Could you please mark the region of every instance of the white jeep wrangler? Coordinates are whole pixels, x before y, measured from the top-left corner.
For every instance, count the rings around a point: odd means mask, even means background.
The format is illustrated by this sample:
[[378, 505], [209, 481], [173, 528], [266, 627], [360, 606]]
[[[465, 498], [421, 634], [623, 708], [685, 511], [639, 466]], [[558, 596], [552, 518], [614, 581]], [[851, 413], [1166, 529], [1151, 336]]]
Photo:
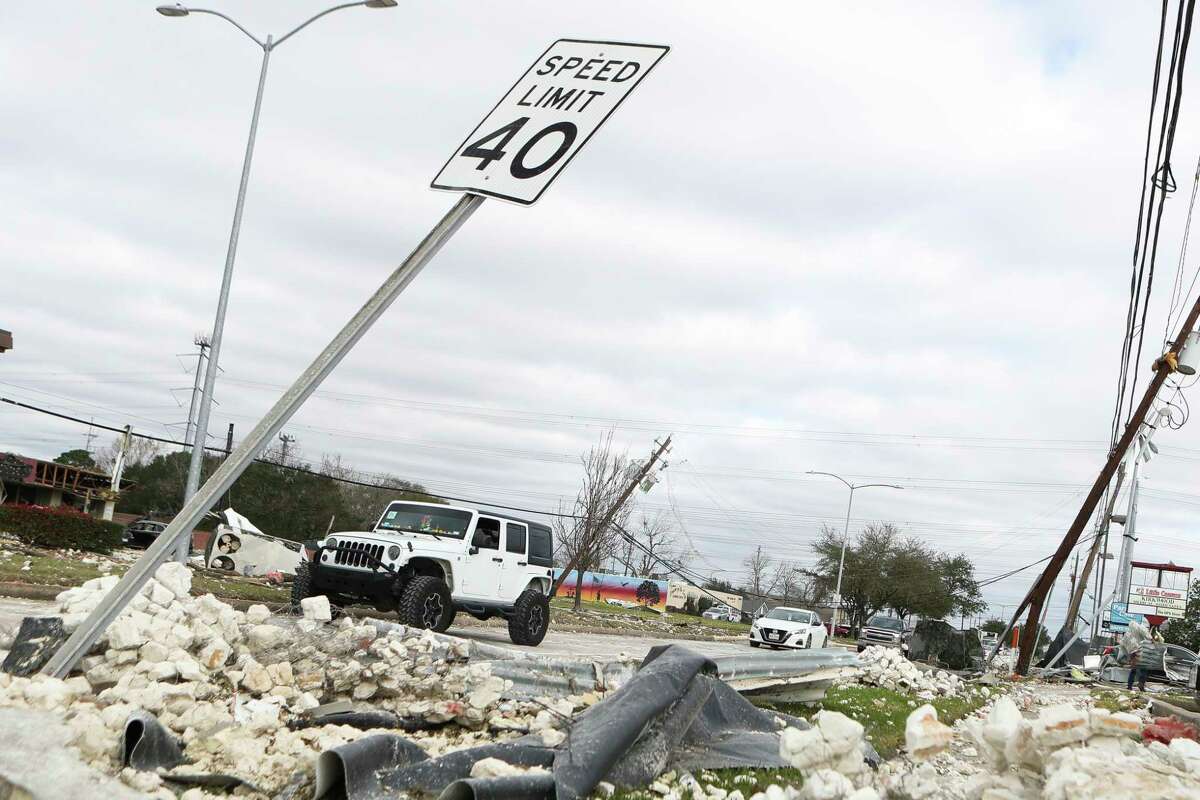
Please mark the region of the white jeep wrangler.
[[335, 532], [307, 546], [316, 553], [297, 567], [292, 593], [293, 605], [307, 597], [325, 594], [335, 606], [363, 599], [381, 611], [397, 610], [403, 623], [440, 632], [449, 628], [458, 610], [482, 620], [498, 615], [507, 619], [510, 638], [516, 644], [536, 646], [543, 640], [549, 625], [549, 596], [553, 580], [551, 531], [547, 526], [465, 507], [403, 501], [391, 502], [371, 532]]

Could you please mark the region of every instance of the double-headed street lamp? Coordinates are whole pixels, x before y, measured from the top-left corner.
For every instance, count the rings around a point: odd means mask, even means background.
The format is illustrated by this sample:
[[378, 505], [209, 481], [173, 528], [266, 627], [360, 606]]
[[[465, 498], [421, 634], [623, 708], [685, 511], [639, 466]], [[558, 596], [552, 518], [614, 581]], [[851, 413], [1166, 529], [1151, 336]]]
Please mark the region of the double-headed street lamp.
[[[168, 17], [184, 17], [194, 14], [209, 14], [229, 22], [262, 49], [263, 55], [248, 140], [246, 148], [218, 303], [208, 355], [208, 360], [195, 428], [184, 499], [185, 503], [197, 492], [207, 437], [208, 426], [222, 340], [222, 336], [246, 193], [270, 53], [285, 41], [318, 19], [339, 10], [353, 7], [384, 8], [397, 6], [397, 0], [361, 0], [332, 7], [311, 17], [276, 40], [269, 35], [263, 42], [231, 17], [214, 10], [186, 7], [182, 5], [162, 5], [157, 8], [158, 13]], [[182, 562], [186, 560], [190, 542], [183, 537], [175, 554], [176, 559]]]
[[841, 590], [848, 537], [852, 504], [855, 490], [875, 487], [890, 488], [901, 490], [905, 487], [889, 484], [854, 484], [846, 480], [837, 474], [810, 470], [807, 474], [820, 475], [832, 477], [840, 481], [848, 487], [850, 491], [846, 515], [835, 595], [835, 607], [833, 625], [835, 629], [842, 604]]

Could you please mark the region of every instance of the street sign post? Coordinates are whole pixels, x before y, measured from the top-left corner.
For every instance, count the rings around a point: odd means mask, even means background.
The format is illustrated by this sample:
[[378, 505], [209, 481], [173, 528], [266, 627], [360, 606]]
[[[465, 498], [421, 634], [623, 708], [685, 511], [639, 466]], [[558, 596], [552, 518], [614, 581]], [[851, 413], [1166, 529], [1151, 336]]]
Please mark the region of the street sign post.
[[457, 148], [430, 185], [436, 189], [471, 192], [527, 205], [535, 203], [586, 142], [670, 49], [664, 46], [567, 39], [559, 39], [546, 50]]
[[[530, 105], [546, 111], [544, 115], [531, 110], [525, 118], [509, 121], [501, 135], [472, 139], [443, 167], [442, 175], [464, 155], [487, 165], [502, 164], [516, 183], [498, 182], [517, 195], [472, 189], [470, 185], [434, 187], [460, 189], [466, 192], [338, 333], [184, 506], [161, 534], [43, 666], [41, 674], [64, 679], [179, 544], [230, 487], [407, 286], [484, 201], [483, 193], [530, 205], [668, 48], [561, 40], [553, 45], [529, 72], [541, 70], [558, 94], [532, 97]], [[577, 80], [596, 80], [602, 88], [563, 97], [564, 85]], [[580, 114], [569, 126], [554, 116], [573, 112]], [[545, 127], [524, 127], [536, 117]], [[498, 175], [498, 171], [483, 169], [480, 174]], [[511, 141], [517, 149], [505, 151]], [[645, 54], [650, 51], [657, 53], [652, 59]]]

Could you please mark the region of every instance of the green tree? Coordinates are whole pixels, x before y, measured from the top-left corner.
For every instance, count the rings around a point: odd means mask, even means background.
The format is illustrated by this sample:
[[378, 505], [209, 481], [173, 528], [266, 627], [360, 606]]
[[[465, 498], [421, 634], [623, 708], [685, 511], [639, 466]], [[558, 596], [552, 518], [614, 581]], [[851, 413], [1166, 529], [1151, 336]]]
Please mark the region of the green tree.
[[[894, 553], [899, 531], [891, 524], [867, 525], [854, 542], [846, 546], [842, 583], [842, 609], [848, 616], [852, 628], [859, 628], [871, 616], [888, 604], [889, 582], [886, 577], [889, 560]], [[822, 589], [827, 593], [835, 591], [842, 549], [842, 533], [826, 525], [812, 546], [818, 560], [814, 570]]]
[[1007, 622], [999, 619], [989, 619], [981, 625], [980, 630], [987, 633], [992, 633], [999, 634], [1003, 633], [1007, 626]]
[[[416, 499], [428, 502], [442, 502], [426, 495], [421, 485], [395, 478], [380, 482], [386, 485], [396, 485], [397, 489], [364, 487], [332, 479], [346, 477], [350, 471], [340, 466], [340, 459], [328, 459], [320, 471], [305, 462], [289, 457], [289, 468], [273, 463], [258, 462], [250, 465], [214, 510], [220, 511], [231, 505], [267, 534], [300, 541], [323, 535], [332, 519], [340, 530], [366, 529], [372, 526], [388, 502], [399, 499]], [[124, 476], [133, 486], [122, 494], [119, 508], [122, 512], [169, 518], [180, 510], [190, 455], [186, 451], [157, 456], [143, 464], [130, 465]], [[201, 479], [206, 479], [221, 463], [220, 456], [205, 456]], [[210, 528], [216, 523], [207, 518], [199, 527]], [[325, 466], [330, 466], [331, 475], [326, 473]]]
[[927, 618], [940, 619], [948, 612], [951, 604], [948, 593], [944, 589], [939, 569], [937, 554], [918, 540], [910, 538], [894, 544], [890, 552], [882, 556], [881, 563], [882, 579], [885, 585], [885, 605], [905, 620], [913, 613]]
[[52, 460], [57, 463], [80, 468], [93, 469], [96, 467], [96, 463], [89, 451], [85, 449], [73, 449], [65, 451]]
[[956, 556], [942, 555], [937, 562], [937, 568], [949, 599], [948, 615], [964, 617], [975, 615], [985, 610], [987, 606], [982, 597], [982, 593], [974, 576], [974, 564], [963, 553]]
[[[842, 586], [842, 607], [850, 618], [852, 626], [860, 626], [872, 615], [884, 608], [892, 609], [902, 619], [912, 615], [933, 619], [977, 613], [985, 608], [972, 564], [966, 556], [944, 554], [913, 537], [903, 538], [898, 527], [889, 523], [868, 525], [846, 549]], [[825, 526], [813, 547], [818, 561], [812, 572], [818, 592], [832, 593], [835, 589], [842, 548], [841, 532]]]
[[1170, 620], [1165, 626], [1163, 633], [1163, 637], [1166, 642], [1188, 648], [1194, 652], [1200, 651], [1200, 581], [1192, 583], [1188, 596], [1185, 612], [1182, 618]]

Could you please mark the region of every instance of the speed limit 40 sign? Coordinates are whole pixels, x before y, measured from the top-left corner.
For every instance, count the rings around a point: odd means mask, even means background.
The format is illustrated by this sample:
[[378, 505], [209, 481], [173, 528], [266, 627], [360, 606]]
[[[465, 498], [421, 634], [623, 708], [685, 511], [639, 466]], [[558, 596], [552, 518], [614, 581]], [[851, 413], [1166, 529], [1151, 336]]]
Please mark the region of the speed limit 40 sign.
[[432, 182], [432, 188], [472, 192], [524, 204], [533, 204], [602, 124], [670, 49], [662, 46], [567, 39], [559, 39], [544, 52], [455, 151]]

